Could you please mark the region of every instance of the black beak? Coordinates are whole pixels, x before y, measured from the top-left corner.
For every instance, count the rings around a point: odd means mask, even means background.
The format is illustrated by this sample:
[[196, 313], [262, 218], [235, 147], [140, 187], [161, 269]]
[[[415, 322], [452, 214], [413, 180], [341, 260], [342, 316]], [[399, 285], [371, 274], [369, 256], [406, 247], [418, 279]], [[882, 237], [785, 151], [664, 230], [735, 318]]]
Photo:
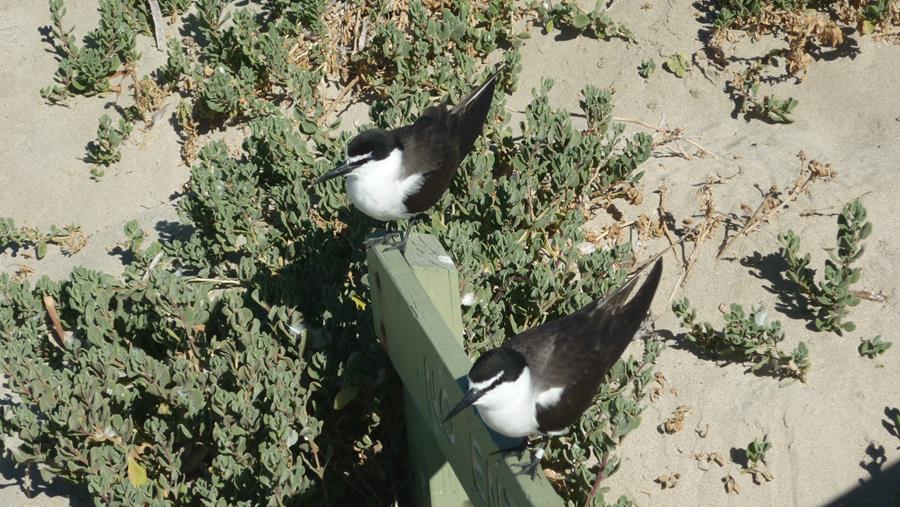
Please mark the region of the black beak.
[[326, 181], [346, 174], [357, 168], [359, 165], [359, 161], [355, 162], [347, 162], [329, 171], [315, 179], [310, 185], [310, 187], [314, 186]]
[[446, 416], [441, 423], [447, 423], [448, 421], [459, 413], [473, 404], [480, 398], [490, 390], [488, 389], [484, 389], [480, 390], [469, 390], [463, 398]]

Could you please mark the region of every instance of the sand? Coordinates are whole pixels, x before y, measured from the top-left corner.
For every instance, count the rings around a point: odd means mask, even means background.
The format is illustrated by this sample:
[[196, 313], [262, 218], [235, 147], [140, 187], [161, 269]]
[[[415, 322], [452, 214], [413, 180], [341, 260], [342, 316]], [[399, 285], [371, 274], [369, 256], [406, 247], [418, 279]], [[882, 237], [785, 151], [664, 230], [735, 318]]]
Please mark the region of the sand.
[[[523, 74], [508, 107], [521, 110], [543, 76], [557, 79], [550, 97], [557, 106], [575, 109], [585, 84], [615, 87], [615, 116], [686, 129], [685, 133], [716, 156], [686, 160], [672, 144], [659, 149], [643, 167], [643, 204], [615, 203], [628, 220], [655, 212], [657, 187], [667, 187], [666, 206], [676, 219], [699, 218], [698, 187], [710, 177], [726, 180], [712, 189], [718, 211], [740, 213], [741, 203], [754, 209], [769, 186], [787, 187], [799, 170], [798, 151], [835, 167], [837, 180], [816, 184], [770, 223], [735, 243], [723, 260], [714, 261], [723, 230], [703, 245], [693, 272], [674, 297], [688, 296], [703, 320], [721, 324], [720, 303], [765, 304], [771, 317], [783, 321], [788, 349], [801, 340], [809, 344], [812, 368], [806, 384], [781, 385], [778, 380], [746, 373], [745, 366], [707, 361], [678, 346], [681, 331], [667, 299], [680, 275], [680, 256], [666, 255], [665, 277], [653, 309], [669, 347], [659, 358], [659, 369], [667, 379], [662, 396], [647, 406], [642, 424], [620, 447], [621, 469], [605, 482], [611, 499], [626, 493], [639, 505], [755, 505], [891, 504], [900, 480], [900, 441], [883, 426], [886, 408], [900, 406], [900, 343], [874, 361], [857, 354], [858, 340], [878, 335], [893, 340], [898, 323], [897, 272], [893, 261], [900, 253], [900, 239], [894, 236], [900, 180], [897, 174], [900, 152], [900, 47], [862, 39], [858, 57], [813, 62], [802, 85], [779, 85], [776, 93], [800, 100], [792, 125], [773, 125], [731, 117], [733, 104], [723, 90], [728, 74], [693, 70], [682, 80], [659, 68], [646, 82], [636, 74], [642, 58], [653, 58], [659, 66], [674, 51], [701, 52], [695, 8], [686, 2], [651, 0], [647, 2], [616, 2], [610, 13], [633, 29], [639, 44], [535, 33], [523, 48]], [[50, 22], [45, 2], [1, 2], [3, 26], [0, 30], [0, 69], [4, 100], [0, 102], [0, 149], [5, 162], [0, 169], [0, 216], [13, 216], [20, 224], [41, 227], [76, 223], [89, 238], [85, 250], [66, 258], [53, 247], [45, 260], [0, 254], [0, 270], [12, 272], [27, 264], [38, 275], [62, 277], [76, 264], [116, 272], [121, 261], [107, 251], [120, 241], [123, 223], [136, 218], [145, 230], [165, 233], [176, 219], [172, 199], [189, 177], [180, 159], [177, 138], [170, 125], [160, 123], [125, 146], [123, 160], [96, 183], [89, 178], [90, 167], [81, 160], [86, 143], [94, 138], [98, 117], [114, 98], [73, 99], [69, 108], [46, 106], [37, 90], [51, 83], [56, 64], [36, 28]], [[886, 303], [862, 302], [851, 314], [859, 329], [842, 337], [807, 329], [808, 321], [778, 312], [778, 295], [786, 285], [740, 262], [756, 255], [766, 258], [777, 251], [777, 234], [791, 227], [803, 238], [803, 250], [811, 252], [814, 266], [821, 266], [834, 242], [836, 214], [845, 203], [861, 195], [875, 229], [859, 264], [863, 275], [858, 287], [886, 294]], [[72, 505], [85, 502], [79, 490], [54, 487], [29, 500], [21, 490], [21, 476], [9, 460], [2, 460], [0, 470], [9, 483], [0, 490], [0, 502], [10, 505]], [[775, 480], [759, 486], [741, 471], [739, 449], [766, 433], [773, 444], [766, 460]], [[67, 2], [77, 38], [95, 25], [97, 14], [90, 2]], [[690, 406], [683, 431], [670, 436], [656, 429], [679, 406]], [[165, 59], [141, 36], [143, 73]], [[699, 470], [694, 454], [718, 451], [728, 463]], [[678, 472], [682, 478], [674, 488], [662, 489], [655, 478]], [[730, 473], [741, 487], [740, 494], [727, 495], [721, 479]], [[641, 247], [644, 256], [663, 248], [665, 240], [655, 240]], [[884, 463], [876, 467], [867, 451], [883, 449]], [[595, 223], [610, 221], [601, 210]], [[694, 429], [708, 427], [705, 439]], [[688, 155], [697, 150], [682, 142]], [[642, 128], [629, 123], [628, 133]]]

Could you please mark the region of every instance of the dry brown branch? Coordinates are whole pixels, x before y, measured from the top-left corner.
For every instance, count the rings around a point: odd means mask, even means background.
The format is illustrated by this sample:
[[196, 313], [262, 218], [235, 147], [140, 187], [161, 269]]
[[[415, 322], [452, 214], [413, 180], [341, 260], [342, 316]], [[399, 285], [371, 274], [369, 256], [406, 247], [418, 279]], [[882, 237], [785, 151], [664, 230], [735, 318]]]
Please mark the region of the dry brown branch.
[[43, 300], [47, 313], [52, 323], [59, 346], [64, 349], [66, 339], [65, 332], [63, 328], [56, 308], [54, 298], [50, 295], [44, 295]]
[[164, 51], [165, 37], [165, 23], [157, 0], [148, 0], [149, 5], [154, 27], [154, 34], [157, 50]]
[[715, 154], [698, 143], [685, 136], [684, 128], [680, 127], [672, 129], [660, 126], [658, 127], [635, 119], [614, 117], [613, 121], [635, 124], [654, 131], [661, 135], [661, 138], [653, 143], [653, 147], [661, 146], [673, 142], [679, 147], [682, 157], [690, 161], [693, 158], [685, 152], [678, 142], [679, 141], [687, 142], [699, 150], [699, 156], [703, 157], [710, 156], [715, 159], [719, 159]]
[[340, 102], [345, 96], [356, 84], [361, 77], [357, 75], [345, 86], [343, 88], [335, 99], [329, 102], [325, 108], [317, 123], [320, 127], [324, 123], [330, 113], [336, 104]]
[[[743, 19], [738, 19], [732, 27], [719, 29], [713, 34], [711, 45], [714, 49], [717, 63], [721, 65], [725, 64], [723, 45], [725, 41], [735, 38], [731, 28], [746, 30], [755, 41], [765, 34], [772, 34], [788, 43], [788, 50], [784, 52], [787, 72], [799, 81], [803, 80], [813, 59], [809, 51], [812, 46], [836, 48], [844, 42], [843, 32], [837, 22], [824, 13], [807, 10], [802, 11], [780, 10], [769, 4], [759, 14]], [[856, 15], [856, 9], [845, 9], [838, 17], [843, 24], [854, 24]]]
[[142, 277], [141, 281], [146, 281], [149, 277], [149, 276], [152, 271], [158, 264], [162, 257], [164, 253], [163, 251], [159, 251], [154, 257], [151, 261]]
[[[665, 219], [665, 210], [663, 205], [664, 201], [664, 195], [667, 190], [667, 186], [661, 186], [657, 191], [659, 195], [659, 202], [657, 208], [657, 213], [659, 222], [659, 226], [665, 235], [671, 247], [675, 246], [677, 242], [668, 228]], [[684, 259], [682, 259], [682, 264], [684, 264]], [[676, 258], [677, 260], [677, 253]]]
[[74, 255], [83, 249], [87, 244], [87, 238], [81, 230], [79, 226], [73, 230], [66, 236], [54, 241], [60, 246], [62, 252], [68, 255]]
[[854, 290], [849, 292], [850, 294], [860, 299], [874, 302], [883, 303], [887, 301], [887, 297], [882, 291], [874, 292], [867, 290]]
[[824, 164], [815, 160], [808, 160], [805, 153], [801, 151], [797, 156], [801, 162], [800, 174], [784, 196], [774, 185], [766, 194], [762, 201], [755, 210], [747, 219], [739, 231], [724, 243], [717, 254], [716, 259], [720, 258], [725, 251], [739, 238], [747, 235], [757, 229], [761, 224], [769, 221], [790, 203], [794, 201], [802, 194], [808, 191], [810, 184], [821, 179], [826, 180], [834, 178], [837, 173], [829, 164]]
[[723, 219], [721, 214], [716, 212], [712, 193], [712, 182], [709, 182], [700, 189], [699, 196], [701, 206], [705, 211], [703, 223], [686, 235], [693, 240], [694, 246], [687, 260], [682, 273], [675, 287], [683, 287], [695, 263], [700, 246], [721, 224]]
[[12, 278], [17, 281], [23, 281], [35, 272], [33, 268], [23, 263], [16, 263], [12, 266], [18, 266]]

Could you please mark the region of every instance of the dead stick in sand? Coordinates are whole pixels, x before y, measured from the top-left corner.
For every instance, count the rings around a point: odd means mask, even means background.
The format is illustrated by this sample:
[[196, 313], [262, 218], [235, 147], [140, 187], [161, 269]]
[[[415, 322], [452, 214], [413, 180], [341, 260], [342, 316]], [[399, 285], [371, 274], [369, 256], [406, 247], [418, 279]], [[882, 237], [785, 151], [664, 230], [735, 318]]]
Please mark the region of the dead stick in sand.
[[683, 132], [662, 127], [658, 127], [638, 120], [627, 118], [613, 117], [612, 121], [622, 122], [635, 124], [655, 131], [661, 133], [673, 136], [669, 141], [675, 141], [682, 140], [692, 145], [701, 151], [701, 153], [708, 154], [715, 159], [719, 159], [715, 154], [698, 143], [684, 136]]
[[757, 229], [761, 224], [768, 222], [802, 194], [807, 192], [812, 183], [821, 179], [826, 180], [834, 178], [837, 173], [831, 168], [830, 164], [824, 164], [812, 159], [807, 163], [807, 156], [802, 151], [797, 155], [801, 162], [800, 173], [784, 197], [774, 185], [764, 196], [763, 200], [749, 218], [745, 221], [740, 230], [723, 244], [716, 256], [717, 261], [738, 238], [745, 236]]
[[154, 33], [156, 46], [162, 52], [165, 41], [165, 23], [157, 0], [148, 0], [154, 27]]
[[142, 283], [148, 279], [151, 272], [156, 266], [159, 262], [162, 257], [164, 252], [160, 250], [154, 257], [151, 261], [141, 279]]
[[881, 291], [875, 292], [867, 290], [854, 290], [849, 293], [858, 298], [874, 302], [882, 303], [887, 301], [887, 296]]
[[325, 120], [327, 116], [331, 111], [336, 103], [340, 102], [344, 97], [360, 79], [360, 75], [357, 75], [343, 88], [336, 98], [327, 105], [324, 110], [318, 122], [320, 126]]
[[709, 238], [714, 230], [721, 224], [722, 217], [716, 213], [710, 185], [705, 185], [700, 192], [700, 197], [705, 209], [704, 223], [700, 225], [697, 235], [693, 242], [694, 246], [688, 259], [683, 271], [670, 296], [670, 302], [676, 287], [683, 287], [696, 261], [696, 257], [702, 242]]
[[51, 295], [44, 295], [43, 298], [44, 306], [53, 325], [56, 336], [57, 336], [60, 347], [65, 348], [65, 335], [56, 307], [54, 299]]
[[[671, 232], [668, 228], [665, 221], [664, 212], [663, 201], [664, 195], [667, 190], [667, 186], [662, 186], [658, 189], [659, 197], [659, 202], [657, 208], [657, 212], [660, 223], [660, 226], [665, 234], [670, 246], [674, 247], [676, 242], [673, 238]], [[684, 263], [684, 260], [681, 261]]]

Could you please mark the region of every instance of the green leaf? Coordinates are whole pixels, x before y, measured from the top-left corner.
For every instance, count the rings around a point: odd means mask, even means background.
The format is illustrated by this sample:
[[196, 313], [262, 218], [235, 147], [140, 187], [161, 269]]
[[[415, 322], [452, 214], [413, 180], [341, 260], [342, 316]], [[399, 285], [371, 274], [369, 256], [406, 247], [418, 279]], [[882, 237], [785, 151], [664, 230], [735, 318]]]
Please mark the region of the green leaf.
[[466, 33], [467, 27], [465, 23], [458, 23], [453, 29], [450, 34], [450, 38], [455, 41], [459, 41]]
[[690, 69], [691, 67], [690, 61], [685, 52], [679, 52], [670, 56], [666, 61], [666, 68], [678, 78], [683, 78]]
[[580, 30], [584, 28], [590, 24], [591, 20], [586, 14], [579, 12], [573, 18], [573, 25], [576, 29]]
[[341, 410], [349, 403], [359, 395], [359, 387], [353, 385], [349, 385], [340, 390], [335, 397], [333, 406], [334, 410]]
[[860, 232], [859, 236], [861, 240], [867, 238], [871, 233], [873, 228], [871, 222], [867, 222]]

